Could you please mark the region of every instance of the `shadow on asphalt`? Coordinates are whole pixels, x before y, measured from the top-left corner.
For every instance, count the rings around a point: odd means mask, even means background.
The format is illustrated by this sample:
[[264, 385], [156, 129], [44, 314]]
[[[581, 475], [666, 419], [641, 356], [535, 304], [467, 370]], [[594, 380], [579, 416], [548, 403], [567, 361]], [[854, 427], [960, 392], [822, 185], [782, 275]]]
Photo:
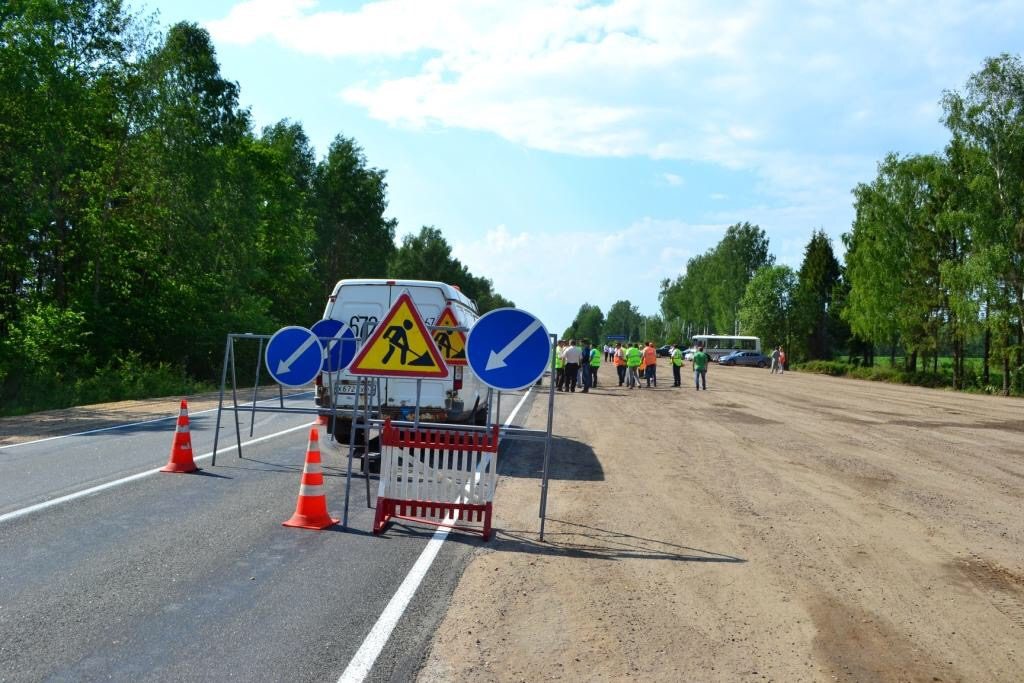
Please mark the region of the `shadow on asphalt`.
[[[603, 468], [593, 449], [585, 443], [564, 437], [553, 436], [549, 467], [549, 478], [555, 480], [594, 481], [604, 481]], [[509, 446], [500, 453], [498, 461], [498, 473], [503, 476], [541, 479], [543, 472], [543, 459], [544, 447], [542, 442], [505, 440]]]
[[221, 474], [217, 474], [207, 469], [200, 468], [191, 474], [199, 476], [215, 478], [224, 479], [233, 479], [233, 477]]

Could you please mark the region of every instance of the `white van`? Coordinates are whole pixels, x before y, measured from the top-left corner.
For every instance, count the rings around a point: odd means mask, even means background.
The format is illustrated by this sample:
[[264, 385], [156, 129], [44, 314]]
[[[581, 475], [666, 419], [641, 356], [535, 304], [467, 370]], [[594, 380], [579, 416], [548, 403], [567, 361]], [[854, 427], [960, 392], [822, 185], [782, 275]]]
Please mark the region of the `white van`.
[[[337, 283], [328, 299], [323, 318], [338, 320], [348, 325], [359, 339], [365, 340], [385, 317], [396, 299], [403, 293], [408, 293], [428, 329], [433, 326], [448, 306], [453, 312], [459, 326], [469, 330], [478, 318], [476, 304], [455, 287], [440, 282], [415, 280], [347, 279]], [[446, 379], [422, 379], [420, 393], [420, 422], [440, 422], [481, 425], [485, 423], [487, 412], [487, 391], [469, 367], [452, 366]], [[340, 372], [322, 373], [316, 382], [316, 402], [324, 415], [330, 415], [333, 407], [337, 406], [337, 428], [328, 420], [328, 433], [338, 432], [337, 441], [348, 442], [351, 418], [345, 412], [350, 411], [360, 383], [357, 377], [345, 370]], [[371, 398], [370, 405], [374, 409], [379, 402], [382, 414], [373, 413], [372, 417], [391, 417], [395, 419], [413, 419], [416, 402], [417, 379], [383, 377], [370, 379], [371, 389], [380, 386], [381, 396]]]

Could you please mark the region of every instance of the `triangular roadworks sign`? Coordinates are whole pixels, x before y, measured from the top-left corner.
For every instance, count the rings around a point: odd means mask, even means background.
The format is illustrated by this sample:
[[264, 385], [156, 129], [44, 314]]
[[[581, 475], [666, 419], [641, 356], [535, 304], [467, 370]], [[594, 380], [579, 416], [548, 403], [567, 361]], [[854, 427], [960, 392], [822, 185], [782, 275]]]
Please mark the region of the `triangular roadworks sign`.
[[448, 370], [440, 353], [408, 293], [403, 293], [394, 303], [384, 319], [365, 342], [348, 369], [351, 374], [360, 375], [439, 379], [448, 377]]
[[[466, 334], [460, 330], [448, 329], [435, 329], [433, 333], [433, 339], [446, 363], [450, 366], [459, 365], [464, 366], [468, 365], [466, 357]], [[435, 324], [436, 328], [455, 327], [460, 327], [450, 306], [447, 306]]]

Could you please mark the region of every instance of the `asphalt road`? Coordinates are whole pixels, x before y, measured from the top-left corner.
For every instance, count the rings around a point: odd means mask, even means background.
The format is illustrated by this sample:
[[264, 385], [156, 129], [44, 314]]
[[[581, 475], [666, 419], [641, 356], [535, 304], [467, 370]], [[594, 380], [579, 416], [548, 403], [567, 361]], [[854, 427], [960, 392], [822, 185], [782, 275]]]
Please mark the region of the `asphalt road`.
[[[337, 680], [431, 537], [432, 528], [396, 525], [380, 538], [370, 535], [373, 511], [367, 505], [363, 480], [353, 477], [349, 528], [316, 532], [280, 526], [294, 510], [311, 416], [257, 413], [253, 439], [294, 430], [244, 447], [242, 460], [234, 453], [234, 423], [226, 412], [215, 468], [207, 458], [196, 461], [204, 470], [194, 475], [153, 474], [23, 515], [20, 510], [165, 465], [175, 424], [172, 419], [0, 449], [0, 680], [181, 680], [216, 679], [314, 681]], [[373, 668], [369, 680], [406, 680], [414, 675], [478, 537], [451, 533]], [[323, 449], [329, 510], [340, 517], [345, 482], [342, 450]], [[192, 445], [197, 457], [212, 449], [215, 413], [191, 416]], [[501, 410], [503, 422], [518, 400], [506, 395]], [[248, 414], [242, 416], [242, 444], [248, 441]]]

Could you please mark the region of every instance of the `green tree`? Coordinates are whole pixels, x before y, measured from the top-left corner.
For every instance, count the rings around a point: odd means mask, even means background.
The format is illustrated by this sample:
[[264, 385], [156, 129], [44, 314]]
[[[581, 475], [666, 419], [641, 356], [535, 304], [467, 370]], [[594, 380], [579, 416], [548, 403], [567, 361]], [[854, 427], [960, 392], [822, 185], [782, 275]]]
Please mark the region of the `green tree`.
[[580, 308], [572, 324], [563, 334], [563, 338], [587, 339], [593, 342], [600, 342], [603, 338], [604, 316], [599, 307], [585, 302]]
[[1024, 190], [1024, 63], [1019, 56], [1003, 55], [985, 60], [982, 70], [970, 77], [963, 92], [947, 92], [944, 97], [945, 123], [954, 135], [953, 147], [962, 146], [976, 150], [979, 163], [969, 184], [975, 211], [973, 242], [966, 266], [983, 289], [986, 306], [986, 325], [992, 330], [1003, 364], [1003, 392], [1009, 393], [1011, 374], [1016, 374], [1017, 383], [1024, 381], [1021, 356], [1024, 339]]
[[728, 227], [725, 235], [716, 248], [712, 271], [714, 280], [707, 286], [713, 313], [713, 322], [717, 331], [724, 333], [732, 333], [738, 318], [739, 303], [749, 282], [760, 268], [774, 263], [774, 257], [769, 252], [769, 243], [765, 232], [758, 226], [745, 222]]
[[641, 335], [643, 318], [639, 312], [638, 307], [634, 305], [628, 300], [618, 300], [610, 307], [603, 328], [605, 334], [625, 335], [628, 340], [639, 340]]
[[797, 276], [789, 266], [762, 266], [749, 282], [741, 299], [739, 312], [741, 324], [744, 332], [761, 338], [767, 347], [783, 345], [789, 348], [791, 337], [790, 320], [797, 288]]
[[749, 281], [760, 267], [774, 263], [774, 258], [768, 251], [769, 242], [764, 231], [757, 226], [744, 222], [729, 227], [722, 239], [714, 248], [689, 260], [684, 273], [672, 281], [666, 280], [661, 283], [660, 297], [662, 314], [666, 320], [678, 319], [680, 328], [691, 334], [706, 332], [728, 334], [733, 333], [738, 319], [739, 302]]
[[514, 303], [495, 292], [490, 279], [473, 275], [460, 261], [452, 256], [452, 249], [440, 230], [432, 226], [423, 226], [417, 235], [410, 234], [403, 236], [402, 243], [392, 257], [388, 270], [391, 277], [407, 279], [421, 279], [441, 281], [459, 287], [464, 294], [475, 301], [481, 315], [496, 308], [514, 307]]
[[453, 258], [451, 247], [440, 230], [432, 226], [423, 226], [418, 234], [408, 234], [403, 236], [401, 245], [392, 256], [388, 270], [389, 276], [397, 278], [434, 280], [461, 286], [467, 271], [458, 259]]
[[319, 296], [321, 286], [311, 265], [315, 262], [315, 242], [312, 188], [316, 167], [315, 153], [300, 123], [282, 121], [263, 129], [260, 139], [254, 143], [253, 162], [256, 166], [258, 187], [257, 220], [259, 264], [254, 283], [256, 291], [266, 294], [270, 300], [269, 313], [274, 320], [283, 323], [316, 320], [324, 303]]
[[942, 159], [932, 155], [901, 158], [891, 153], [879, 166], [879, 175], [871, 185], [860, 185], [854, 190], [856, 215], [851, 233], [844, 237], [847, 247], [847, 272], [850, 288], [844, 315], [854, 333], [873, 342], [895, 344], [898, 339], [908, 351], [908, 369], [915, 369], [918, 354], [937, 351], [941, 318], [940, 258], [936, 225], [937, 208], [931, 193], [931, 182], [943, 163]]
[[44, 0], [11, 0], [0, 13], [0, 233], [0, 334], [7, 334], [22, 310], [34, 310], [52, 301], [61, 309], [71, 305], [73, 284], [80, 279], [89, 246], [83, 225], [90, 199], [88, 177], [93, 168], [102, 165], [124, 123], [118, 113], [117, 87], [131, 55], [124, 31], [127, 18], [118, 1], [86, 0], [59, 2]]
[[832, 359], [838, 339], [845, 339], [838, 308], [834, 304], [835, 292], [840, 283], [841, 267], [833, 252], [830, 238], [820, 229], [813, 233], [805, 249], [803, 262], [797, 274], [798, 286], [794, 299], [793, 322], [795, 357], [804, 356], [813, 359]]
[[385, 174], [384, 170], [368, 167], [364, 152], [353, 139], [338, 136], [332, 143], [325, 158], [318, 166], [314, 183], [315, 226], [318, 262], [317, 273], [326, 297], [338, 279], [357, 277], [385, 277], [388, 264], [393, 252], [396, 221], [383, 216], [387, 207]]

